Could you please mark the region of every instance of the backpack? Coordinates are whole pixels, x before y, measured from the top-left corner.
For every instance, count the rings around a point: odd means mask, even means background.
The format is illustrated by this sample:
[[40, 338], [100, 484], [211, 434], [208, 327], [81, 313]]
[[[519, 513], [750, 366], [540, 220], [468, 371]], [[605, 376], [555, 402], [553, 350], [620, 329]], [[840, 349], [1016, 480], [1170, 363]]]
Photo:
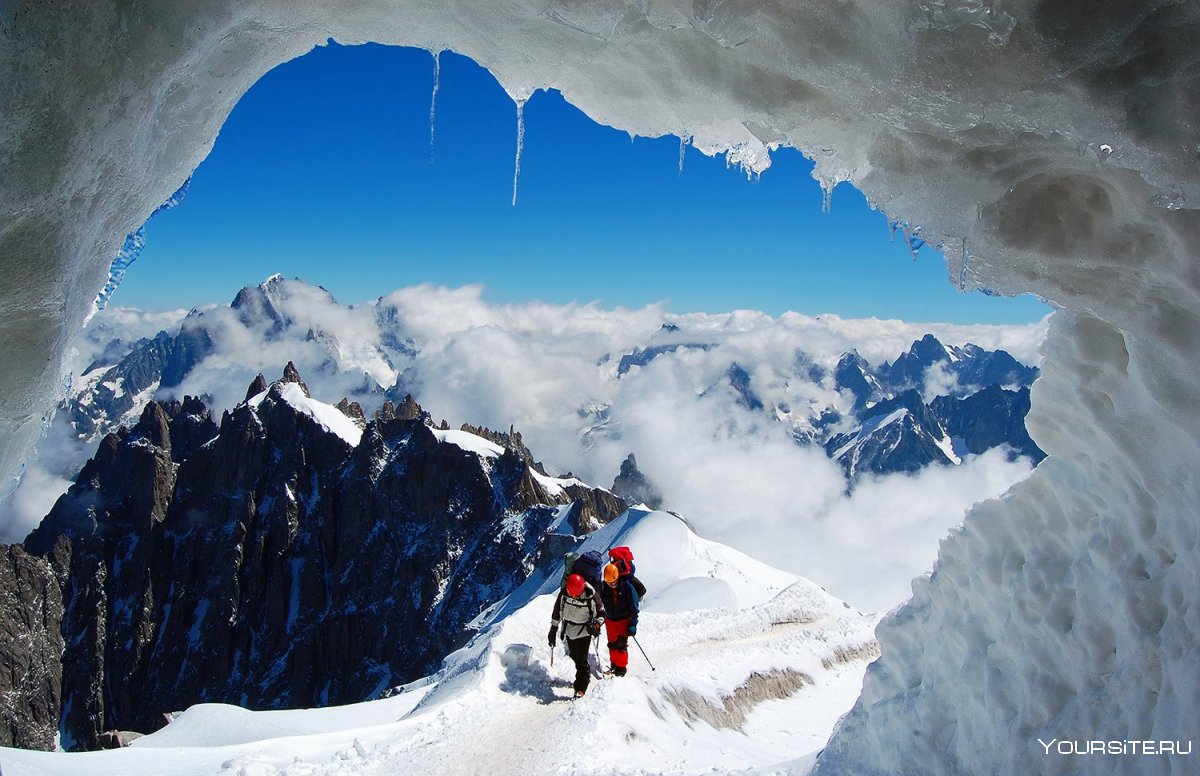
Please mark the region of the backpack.
[[610, 560], [616, 566], [621, 577], [625, 577], [634, 574], [635, 570], [632, 551], [629, 547], [625, 546], [612, 547], [608, 552]]
[[644, 597], [647, 589], [635, 575], [635, 567], [632, 550], [627, 546], [619, 546], [609, 549], [610, 562], [617, 566], [620, 578], [628, 578], [636, 591], [639, 597]]
[[603, 558], [599, 552], [594, 550], [581, 554], [567, 553], [564, 562], [564, 572], [561, 585], [565, 589], [566, 578], [573, 573], [578, 574], [595, 589], [599, 589], [602, 579]]

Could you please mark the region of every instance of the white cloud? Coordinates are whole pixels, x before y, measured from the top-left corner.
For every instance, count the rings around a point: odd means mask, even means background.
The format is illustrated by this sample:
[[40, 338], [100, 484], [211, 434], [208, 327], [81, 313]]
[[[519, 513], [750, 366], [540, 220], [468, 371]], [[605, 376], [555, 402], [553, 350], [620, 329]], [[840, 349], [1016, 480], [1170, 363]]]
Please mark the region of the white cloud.
[[957, 375], [950, 371], [948, 367], [948, 362], [934, 362], [925, 371], [923, 378], [924, 387], [922, 399], [925, 403], [929, 403], [935, 398], [939, 396], [955, 395], [961, 388]]
[[9, 544], [22, 541], [41, 521], [50, 510], [59, 496], [66, 492], [71, 482], [67, 479], [51, 473], [34, 461], [27, 466], [14, 492], [0, 503], [0, 544]]
[[[361, 386], [365, 373], [385, 386], [396, 377], [437, 420], [520, 430], [531, 449], [551, 470], [571, 472], [598, 485], [609, 485], [629, 451], [664, 496], [666, 507], [684, 515], [701, 532], [781, 567], [809, 577], [863, 609], [888, 608], [907, 597], [909, 580], [931, 566], [938, 542], [974, 502], [1000, 493], [1029, 472], [1026, 462], [1009, 463], [999, 451], [970, 459], [960, 467], [928, 469], [916, 477], [897, 476], [865, 480], [847, 497], [841, 469], [818, 448], [799, 447], [771, 410], [784, 406], [799, 418], [831, 406], [846, 411], [845, 398], [796, 374], [797, 353], [830, 370], [843, 352], [855, 349], [874, 365], [895, 358], [928, 332], [948, 344], [1003, 348], [1028, 363], [1035, 362], [1046, 322], [1025, 326], [962, 326], [757, 312], [669, 315], [659, 307], [604, 309], [594, 304], [496, 304], [484, 300], [482, 286], [449, 288], [426, 285], [396, 290], [370, 305], [343, 308], [322, 290], [285, 280], [277, 303], [296, 324], [282, 337], [267, 339], [267, 324], [249, 328], [228, 308], [209, 309], [204, 319], [214, 338], [214, 353], [171, 394], [212, 395], [214, 415], [242, 400], [247, 385], [260, 370], [273, 379], [293, 360], [316, 397], [332, 403]], [[400, 340], [411, 340], [418, 353], [388, 364], [381, 355], [384, 339], [376, 319], [387, 320]], [[750, 388], [766, 407], [756, 412], [741, 404], [726, 375], [735, 362], [750, 376]], [[618, 378], [620, 356], [657, 345], [681, 345]], [[141, 332], [147, 319], [138, 311], [109, 308], [108, 315]], [[23, 525], [44, 505], [21, 500]], [[949, 387], [950, 374], [931, 374], [933, 385]], [[669, 320], [679, 331], [661, 329]]]
[[[802, 572], [845, 600], [865, 610], [886, 611], [910, 597], [912, 578], [931, 570], [940, 540], [958, 525], [973, 504], [1002, 494], [1033, 471], [1027, 458], [1009, 462], [1003, 450], [996, 448], [982, 455], [967, 458], [961, 466], [929, 467], [914, 476], [894, 475], [860, 481], [851, 497], [832, 502], [826, 512], [812, 515], [800, 525], [793, 525], [801, 552], [794, 562]], [[771, 563], [771, 546], [763, 545], [761, 557]]]

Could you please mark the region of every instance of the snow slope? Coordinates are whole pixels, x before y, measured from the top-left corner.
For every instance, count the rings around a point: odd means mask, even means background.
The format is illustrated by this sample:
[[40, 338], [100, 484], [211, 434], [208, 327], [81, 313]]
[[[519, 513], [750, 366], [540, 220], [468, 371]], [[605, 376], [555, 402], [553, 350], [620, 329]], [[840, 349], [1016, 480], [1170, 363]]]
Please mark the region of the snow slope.
[[[304, 391], [297, 382], [283, 382], [281, 388], [281, 396], [292, 407], [309, 416], [324, 429], [336, 435], [352, 447], [356, 447], [361, 440], [363, 429], [347, 416], [335, 407], [311, 398]], [[264, 391], [248, 399], [246, 403], [256, 409], [266, 397], [270, 391]]]
[[[532, 581], [479, 618], [481, 630], [465, 647], [449, 655], [438, 674], [404, 687], [391, 698], [339, 708], [297, 711], [253, 712], [212, 703], [191, 707], [165, 728], [122, 750], [74, 754], [0, 750], [4, 776], [64, 774], [264, 774], [651, 773], [756, 772], [777, 767], [803, 773], [858, 694], [867, 662], [877, 654], [873, 633], [877, 618], [861, 615], [808, 581], [768, 567], [726, 547], [697, 537], [675, 515], [634, 509], [588, 539], [591, 546], [628, 544], [636, 553], [639, 575], [649, 588], [637, 636], [646, 656], [631, 645], [630, 676], [595, 679], [585, 699], [570, 701], [573, 667], [560, 648], [553, 658], [545, 641], [560, 568]], [[603, 648], [593, 672], [608, 667]]]

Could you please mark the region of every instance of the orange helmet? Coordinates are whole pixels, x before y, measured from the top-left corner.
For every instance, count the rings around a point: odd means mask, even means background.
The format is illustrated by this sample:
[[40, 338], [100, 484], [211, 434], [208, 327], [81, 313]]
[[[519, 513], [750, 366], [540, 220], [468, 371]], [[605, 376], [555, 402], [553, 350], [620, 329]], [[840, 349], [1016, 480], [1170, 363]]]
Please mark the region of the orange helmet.
[[613, 584], [617, 581], [620, 575], [618, 567], [614, 563], [609, 563], [604, 566], [603, 573], [603, 578], [606, 583]]
[[585, 581], [581, 575], [577, 574], [572, 574], [568, 576], [566, 583], [566, 591], [569, 596], [578, 597], [584, 592]]

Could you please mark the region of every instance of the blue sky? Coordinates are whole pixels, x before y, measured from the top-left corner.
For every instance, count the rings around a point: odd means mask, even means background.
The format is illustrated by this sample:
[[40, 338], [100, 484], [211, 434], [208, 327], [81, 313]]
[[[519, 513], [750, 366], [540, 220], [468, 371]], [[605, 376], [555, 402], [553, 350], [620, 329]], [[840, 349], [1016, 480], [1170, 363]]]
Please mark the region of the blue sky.
[[515, 106], [491, 75], [470, 60], [449, 52], [442, 54], [435, 143], [431, 152], [429, 114], [434, 61], [427, 51], [373, 45], [346, 47], [330, 44], [270, 71], [242, 98], [223, 127], [210, 157], [197, 169], [183, 205], [157, 215], [146, 227], [146, 248], [113, 297], [112, 304], [162, 309], [230, 301], [238, 289], [278, 272], [324, 286], [343, 303], [360, 303], [414, 283], [483, 284], [493, 301], [599, 302], [608, 308], [662, 302], [673, 312], [752, 309], [943, 322], [1024, 323], [1041, 319], [1050, 309], [1034, 298], [1002, 299], [958, 292], [948, 281], [942, 255], [926, 247], [914, 263], [901, 238], [891, 239], [886, 221], [848, 184], [835, 188], [830, 213], [822, 213], [820, 188], [810, 175], [812, 164], [790, 148], [774, 154], [772, 167], [756, 182], [689, 147], [680, 177], [677, 138], [641, 139], [596, 124], [554, 92], [535, 94], [525, 106], [525, 136], [518, 204], [511, 204], [516, 129]]

